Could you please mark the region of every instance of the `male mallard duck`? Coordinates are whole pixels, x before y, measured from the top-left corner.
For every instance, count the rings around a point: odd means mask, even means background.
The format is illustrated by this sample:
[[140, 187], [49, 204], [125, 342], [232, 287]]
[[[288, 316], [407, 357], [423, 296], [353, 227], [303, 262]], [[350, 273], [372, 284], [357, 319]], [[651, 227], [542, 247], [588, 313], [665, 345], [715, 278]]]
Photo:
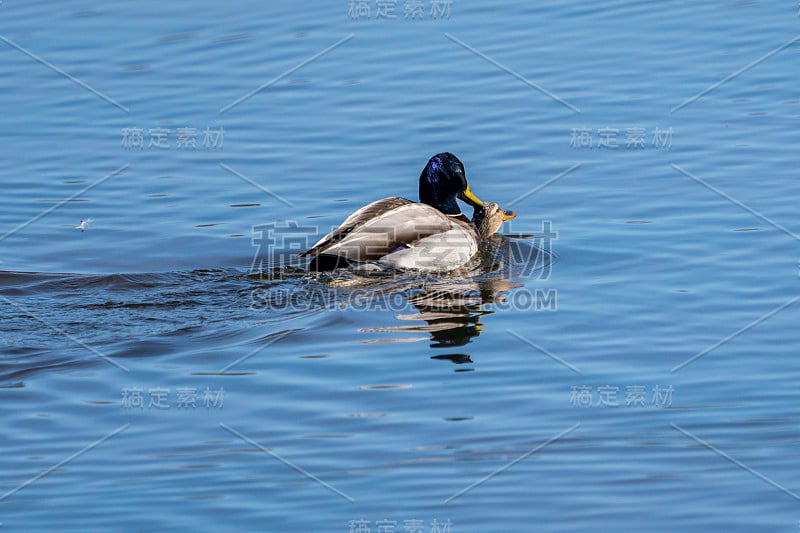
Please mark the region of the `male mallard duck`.
[[517, 214], [493, 208], [491, 217], [483, 204], [471, 191], [467, 182], [462, 162], [453, 154], [446, 152], [435, 155], [428, 161], [419, 178], [419, 203], [398, 197], [390, 197], [368, 204], [347, 217], [341, 225], [299, 256], [312, 258], [311, 269], [325, 270], [357, 263], [373, 263], [383, 267], [423, 270], [450, 270], [463, 265], [477, 252], [479, 243], [483, 236], [476, 225], [463, 214], [456, 200], [460, 199], [474, 207], [476, 219], [487, 231], [493, 227], [492, 233], [496, 232], [503, 220], [513, 218]]

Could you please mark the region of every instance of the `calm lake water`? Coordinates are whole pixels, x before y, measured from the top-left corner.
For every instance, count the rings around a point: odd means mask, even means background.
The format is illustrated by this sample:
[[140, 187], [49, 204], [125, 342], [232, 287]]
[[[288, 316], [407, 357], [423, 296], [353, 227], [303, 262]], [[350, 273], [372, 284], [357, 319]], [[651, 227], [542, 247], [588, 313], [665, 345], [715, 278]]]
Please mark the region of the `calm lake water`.
[[[800, 140], [800, 19], [796, 2], [493, 2], [471, 1], [174, 3], [81, 1], [0, 3], [1, 116], [0, 277], [1, 354], [0, 520], [3, 530], [144, 530], [429, 532], [641, 530], [797, 531], [800, 518], [800, 372], [798, 330], [800, 287], [798, 144]], [[291, 255], [365, 203], [391, 194], [416, 199], [418, 174], [431, 154], [451, 150], [463, 160], [474, 193], [520, 213], [467, 272], [425, 278], [306, 274]]]

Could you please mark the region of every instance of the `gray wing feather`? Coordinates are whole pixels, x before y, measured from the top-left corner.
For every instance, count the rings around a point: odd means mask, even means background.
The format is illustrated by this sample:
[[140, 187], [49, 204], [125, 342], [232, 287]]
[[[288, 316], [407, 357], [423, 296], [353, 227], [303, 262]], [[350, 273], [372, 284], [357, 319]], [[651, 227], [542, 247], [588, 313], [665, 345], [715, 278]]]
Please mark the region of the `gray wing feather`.
[[313, 247], [299, 256], [334, 255], [358, 262], [378, 259], [396, 250], [410, 247], [423, 238], [445, 232], [452, 228], [453, 222], [445, 215], [433, 207], [397, 197], [391, 197], [368, 204], [350, 215], [340, 226], [324, 237]]

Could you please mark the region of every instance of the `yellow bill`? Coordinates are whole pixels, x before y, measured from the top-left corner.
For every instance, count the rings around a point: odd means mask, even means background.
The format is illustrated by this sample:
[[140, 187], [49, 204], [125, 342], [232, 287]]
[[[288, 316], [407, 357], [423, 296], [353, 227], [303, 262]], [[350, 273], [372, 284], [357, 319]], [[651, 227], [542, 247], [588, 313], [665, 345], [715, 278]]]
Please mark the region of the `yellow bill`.
[[458, 197], [462, 200], [468, 203], [473, 206], [479, 208], [484, 206], [483, 202], [474, 195], [471, 191], [469, 185], [467, 185], [466, 190]]

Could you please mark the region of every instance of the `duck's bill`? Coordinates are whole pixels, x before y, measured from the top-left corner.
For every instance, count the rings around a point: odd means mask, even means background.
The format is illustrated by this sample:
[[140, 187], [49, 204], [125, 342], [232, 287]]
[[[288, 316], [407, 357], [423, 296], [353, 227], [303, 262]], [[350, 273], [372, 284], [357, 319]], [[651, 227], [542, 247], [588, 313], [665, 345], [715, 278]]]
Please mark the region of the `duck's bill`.
[[503, 213], [503, 221], [506, 221], [514, 218], [518, 216], [518, 212], [508, 210], [504, 210]]
[[481, 208], [484, 206], [483, 202], [476, 197], [470, 189], [468, 185], [465, 191], [459, 195], [459, 199], [477, 208]]

